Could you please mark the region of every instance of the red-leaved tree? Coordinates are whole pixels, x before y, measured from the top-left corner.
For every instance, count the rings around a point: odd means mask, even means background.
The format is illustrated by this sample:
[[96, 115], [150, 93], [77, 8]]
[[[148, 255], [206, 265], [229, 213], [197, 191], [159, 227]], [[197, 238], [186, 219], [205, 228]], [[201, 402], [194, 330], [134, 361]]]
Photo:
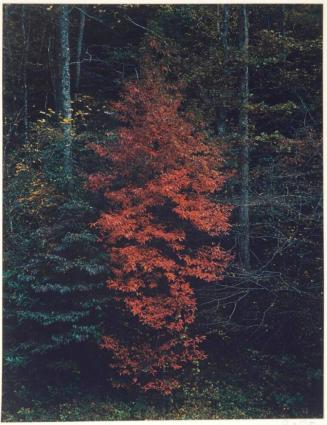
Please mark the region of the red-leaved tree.
[[222, 274], [232, 256], [220, 247], [217, 238], [229, 230], [230, 206], [217, 204], [211, 198], [224, 184], [226, 177], [219, 172], [220, 155], [216, 145], [207, 141], [203, 133], [195, 130], [179, 111], [181, 100], [179, 95], [163, 88], [165, 84], [153, 73], [149, 73], [142, 82], [126, 84], [122, 100], [112, 104], [124, 125], [118, 130], [118, 139], [106, 145], [91, 145], [99, 156], [109, 160], [108, 173], [98, 173], [89, 177], [89, 186], [95, 190], [103, 190], [109, 206], [96, 223], [106, 245], [111, 264], [112, 276], [107, 284], [116, 302], [112, 319], [110, 335], [103, 337], [102, 346], [111, 352], [112, 358], [111, 366], [116, 372], [115, 386], [137, 386], [145, 391], [155, 390], [168, 395], [179, 386], [177, 371], [187, 364], [204, 359], [205, 355], [199, 346], [204, 337], [192, 335], [190, 327], [195, 320], [196, 302], [194, 291], [196, 286], [222, 279]]

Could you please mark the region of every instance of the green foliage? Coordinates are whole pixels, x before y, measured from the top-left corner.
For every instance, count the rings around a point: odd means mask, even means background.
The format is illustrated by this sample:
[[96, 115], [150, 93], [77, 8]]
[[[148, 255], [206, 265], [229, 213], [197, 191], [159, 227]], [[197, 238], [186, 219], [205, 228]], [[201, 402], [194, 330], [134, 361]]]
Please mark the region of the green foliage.
[[[22, 150], [14, 155], [20, 158], [7, 189], [10, 194], [9, 201], [13, 203], [15, 215], [7, 218], [14, 221], [11, 231], [7, 233], [8, 247], [5, 255], [7, 272], [5, 276], [4, 292], [5, 300], [5, 348], [4, 366], [10, 377], [14, 373], [19, 373], [20, 377], [26, 372], [28, 376], [41, 378], [43, 372], [52, 375], [61, 371], [66, 374], [69, 368], [73, 373], [76, 368], [87, 367], [82, 357], [90, 350], [96, 350], [101, 335], [108, 302], [105, 285], [107, 270], [105, 256], [101, 251], [97, 238], [90, 228], [90, 224], [95, 218], [95, 211], [82, 188], [82, 180], [76, 169], [75, 184], [79, 189], [70, 194], [64, 192], [64, 177], [61, 166], [62, 148], [59, 130], [47, 123], [47, 126], [37, 124], [32, 134], [35, 138], [32, 145], [23, 146]], [[80, 354], [76, 356], [72, 352], [72, 347]]]

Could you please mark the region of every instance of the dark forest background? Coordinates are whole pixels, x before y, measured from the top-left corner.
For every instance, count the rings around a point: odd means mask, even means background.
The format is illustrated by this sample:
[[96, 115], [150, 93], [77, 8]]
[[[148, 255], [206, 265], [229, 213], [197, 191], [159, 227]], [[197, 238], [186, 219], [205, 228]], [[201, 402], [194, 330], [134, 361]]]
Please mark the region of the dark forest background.
[[[3, 6], [3, 100], [4, 256], [3, 421], [174, 418], [225, 418], [322, 417], [322, 141], [322, 5], [308, 5], [33, 5], [9, 4]], [[89, 175], [106, 167], [89, 147], [90, 143], [106, 143], [119, 124], [110, 103], [118, 99], [125, 82], [142, 80], [145, 57], [149, 58], [167, 83], [178, 84], [183, 96], [182, 110], [192, 112], [195, 125], [201, 125], [209, 138], [218, 138], [224, 153], [224, 171], [232, 174], [217, 197], [217, 201], [232, 205], [231, 230], [220, 242], [235, 255], [222, 280], [196, 293], [198, 308], [194, 328], [207, 338], [203, 345], [208, 357], [194, 368], [183, 370], [182, 388], [168, 397], [111, 388], [108, 353], [99, 348], [101, 337], [114, 321], [112, 296], [106, 287], [111, 265], [91, 223], [98, 218], [103, 208], [103, 198], [84, 187]]]

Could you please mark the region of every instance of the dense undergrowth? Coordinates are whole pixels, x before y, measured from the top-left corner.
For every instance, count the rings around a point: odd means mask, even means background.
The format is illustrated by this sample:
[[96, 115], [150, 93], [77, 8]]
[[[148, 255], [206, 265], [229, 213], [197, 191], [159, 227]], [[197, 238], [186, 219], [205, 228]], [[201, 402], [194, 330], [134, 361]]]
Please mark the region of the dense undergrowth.
[[94, 383], [88, 386], [82, 385], [78, 378], [60, 386], [49, 385], [45, 388], [32, 389], [25, 386], [17, 387], [15, 400], [7, 400], [3, 410], [2, 421], [6, 422], [120, 420], [171, 419], [200, 419], [305, 418], [322, 417], [321, 402], [322, 370], [311, 368], [290, 356], [278, 357], [270, 356], [254, 351], [249, 351], [241, 357], [235, 355], [231, 358], [222, 359], [219, 367], [213, 362], [208, 362], [201, 370], [193, 371], [192, 376], [185, 376], [181, 388], [170, 397], [161, 397], [157, 395], [121, 392], [114, 390], [104, 383]]

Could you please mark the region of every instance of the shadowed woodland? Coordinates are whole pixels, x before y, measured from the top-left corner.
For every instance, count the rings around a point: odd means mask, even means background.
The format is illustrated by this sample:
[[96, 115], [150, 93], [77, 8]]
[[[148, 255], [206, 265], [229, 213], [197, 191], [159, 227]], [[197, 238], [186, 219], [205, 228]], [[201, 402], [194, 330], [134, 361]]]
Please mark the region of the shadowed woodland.
[[3, 6], [3, 159], [4, 198], [3, 380], [2, 421], [126, 420], [133, 419], [322, 418], [322, 271], [322, 5], [52, 5], [8, 4]]

